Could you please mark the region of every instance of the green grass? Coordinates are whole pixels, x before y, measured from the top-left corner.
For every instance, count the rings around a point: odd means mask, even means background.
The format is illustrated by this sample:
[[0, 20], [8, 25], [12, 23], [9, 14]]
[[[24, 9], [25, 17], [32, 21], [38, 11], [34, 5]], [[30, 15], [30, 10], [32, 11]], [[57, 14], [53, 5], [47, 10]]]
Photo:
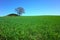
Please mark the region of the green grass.
[[60, 16], [22, 16], [20, 17], [0, 17], [0, 40], [60, 40]]

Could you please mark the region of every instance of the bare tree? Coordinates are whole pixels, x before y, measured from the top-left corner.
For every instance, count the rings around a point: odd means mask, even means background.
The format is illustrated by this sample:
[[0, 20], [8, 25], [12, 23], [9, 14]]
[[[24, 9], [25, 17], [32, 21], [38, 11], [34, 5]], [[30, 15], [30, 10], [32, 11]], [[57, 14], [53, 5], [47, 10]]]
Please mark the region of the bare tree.
[[23, 13], [25, 13], [24, 10], [24, 8], [20, 7], [19, 7], [15, 9], [17, 13], [19, 16]]

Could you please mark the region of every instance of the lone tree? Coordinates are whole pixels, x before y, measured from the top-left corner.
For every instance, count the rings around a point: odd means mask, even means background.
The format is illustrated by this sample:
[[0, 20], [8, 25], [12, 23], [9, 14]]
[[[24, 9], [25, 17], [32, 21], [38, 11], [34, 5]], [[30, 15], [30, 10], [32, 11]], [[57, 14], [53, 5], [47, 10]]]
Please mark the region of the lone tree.
[[17, 13], [19, 16], [23, 13], [25, 13], [24, 10], [24, 8], [20, 7], [19, 7], [15, 9]]

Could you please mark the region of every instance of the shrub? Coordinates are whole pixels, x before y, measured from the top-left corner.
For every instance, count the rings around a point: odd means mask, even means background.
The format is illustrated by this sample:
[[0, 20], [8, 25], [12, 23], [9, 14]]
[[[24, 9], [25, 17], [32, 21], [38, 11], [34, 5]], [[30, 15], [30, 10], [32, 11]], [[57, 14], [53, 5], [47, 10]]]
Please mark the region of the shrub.
[[14, 14], [9, 14], [6, 16], [18, 16], [20, 15]]

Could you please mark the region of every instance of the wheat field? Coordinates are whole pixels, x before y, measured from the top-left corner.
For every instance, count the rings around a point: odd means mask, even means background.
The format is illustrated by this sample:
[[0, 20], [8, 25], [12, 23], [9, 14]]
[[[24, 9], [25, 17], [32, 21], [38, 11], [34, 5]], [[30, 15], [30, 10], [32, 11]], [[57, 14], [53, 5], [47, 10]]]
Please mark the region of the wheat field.
[[0, 17], [0, 40], [60, 40], [60, 16], [22, 16], [20, 17]]

